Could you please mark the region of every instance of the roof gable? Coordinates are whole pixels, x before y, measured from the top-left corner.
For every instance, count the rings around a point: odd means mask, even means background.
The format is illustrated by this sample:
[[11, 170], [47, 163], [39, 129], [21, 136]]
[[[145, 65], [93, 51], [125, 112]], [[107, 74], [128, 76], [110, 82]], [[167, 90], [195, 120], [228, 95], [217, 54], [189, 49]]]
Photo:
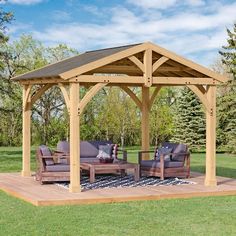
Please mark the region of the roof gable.
[[103, 73], [108, 74], [114, 74], [141, 75], [144, 73], [143, 67], [144, 69], [145, 64], [143, 59], [146, 51], [151, 51], [151, 56], [152, 58], [150, 62], [152, 67], [156, 63], [157, 70], [153, 72], [153, 76], [172, 77], [183, 77], [208, 78], [222, 82], [227, 82], [228, 79], [202, 66], [154, 44], [146, 41], [146, 43], [129, 45], [86, 52], [80, 55], [72, 57], [25, 74], [12, 78], [17, 81], [44, 78], [57, 77], [66, 80], [85, 74]]

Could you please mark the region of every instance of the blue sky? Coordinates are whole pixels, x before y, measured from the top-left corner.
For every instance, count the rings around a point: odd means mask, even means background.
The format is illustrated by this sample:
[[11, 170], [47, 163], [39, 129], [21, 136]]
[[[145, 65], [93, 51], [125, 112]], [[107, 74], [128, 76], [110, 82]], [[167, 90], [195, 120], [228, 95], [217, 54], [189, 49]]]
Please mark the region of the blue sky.
[[3, 8], [14, 12], [15, 20], [9, 27], [9, 33], [12, 40], [16, 39], [22, 34], [32, 34], [34, 38], [43, 42], [44, 44], [52, 46], [61, 43], [65, 43], [70, 46], [77, 49], [81, 52], [88, 50], [147, 41], [151, 41], [176, 53], [206, 66], [212, 65], [218, 56], [218, 51], [222, 45], [226, 44], [226, 27], [231, 28], [234, 21], [236, 23], [236, 1], [230, 0], [124, 0], [93, 0], [9, 0], [4, 4]]

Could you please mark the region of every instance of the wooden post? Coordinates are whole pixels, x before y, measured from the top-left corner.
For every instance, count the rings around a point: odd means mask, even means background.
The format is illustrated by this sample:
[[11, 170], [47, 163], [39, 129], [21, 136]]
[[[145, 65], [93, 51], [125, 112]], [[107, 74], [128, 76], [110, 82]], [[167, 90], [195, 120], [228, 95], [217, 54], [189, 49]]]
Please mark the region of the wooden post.
[[207, 99], [210, 105], [210, 111], [206, 111], [206, 168], [205, 185], [208, 186], [215, 186], [217, 185], [216, 176], [216, 86], [209, 86], [207, 90]]
[[81, 191], [80, 184], [80, 121], [78, 112], [79, 96], [79, 83], [71, 83], [70, 86], [70, 103], [69, 101], [70, 107], [70, 182], [69, 191], [75, 193], [75, 192], [79, 192]]
[[28, 96], [27, 91], [29, 88], [29, 86], [24, 84], [23, 89], [23, 124], [22, 131], [23, 135], [22, 148], [22, 159], [23, 157], [22, 164], [22, 173], [21, 171], [22, 176], [31, 176], [30, 158], [31, 150], [30, 152], [31, 142], [31, 107], [29, 103], [28, 102]]
[[147, 49], [146, 51], [145, 49], [144, 55], [144, 59], [143, 57], [144, 63], [144, 76], [145, 86], [147, 87], [151, 87], [152, 85], [153, 80], [152, 77], [152, 69], [153, 71], [152, 64], [152, 51], [151, 49]]
[[[142, 90], [142, 120], [141, 124], [142, 128], [142, 150], [146, 151], [149, 150], [149, 99], [149, 87], [144, 87], [143, 85]], [[149, 159], [149, 154], [145, 154], [143, 157], [143, 159]]]

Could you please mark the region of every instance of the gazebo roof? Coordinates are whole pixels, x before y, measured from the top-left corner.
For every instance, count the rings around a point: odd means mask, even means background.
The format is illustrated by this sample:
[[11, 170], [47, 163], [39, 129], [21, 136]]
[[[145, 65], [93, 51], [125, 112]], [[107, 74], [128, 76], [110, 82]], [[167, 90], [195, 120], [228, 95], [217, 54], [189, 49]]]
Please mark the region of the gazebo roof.
[[134, 44], [136, 45], [129, 45], [117, 47], [101, 49], [99, 50], [88, 51], [82, 54], [65, 59], [60, 61], [43, 67], [16, 77], [12, 80], [21, 80], [46, 77], [52, 77], [59, 76], [63, 73], [82, 66], [106, 57], [122, 51], [132, 47], [139, 44]]
[[189, 78], [204, 78], [211, 79], [218, 83], [227, 81], [228, 79], [200, 65], [175, 54], [150, 42], [123, 46], [90, 51], [84, 53], [58, 62], [13, 78], [14, 81], [24, 82], [32, 80], [39, 79], [43, 82], [43, 80], [57, 79], [66, 80], [73, 79], [81, 75], [114, 75], [142, 76], [145, 70], [145, 53], [148, 49], [151, 52], [149, 56], [149, 64], [153, 66], [152, 71], [152, 76], [156, 78], [176, 78], [180, 77]]

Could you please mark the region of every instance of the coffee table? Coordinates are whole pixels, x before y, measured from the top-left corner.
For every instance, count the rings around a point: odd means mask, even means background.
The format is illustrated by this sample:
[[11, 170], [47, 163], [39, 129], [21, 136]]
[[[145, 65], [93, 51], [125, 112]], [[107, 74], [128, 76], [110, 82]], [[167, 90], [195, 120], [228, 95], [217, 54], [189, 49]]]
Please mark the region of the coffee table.
[[81, 169], [89, 172], [90, 179], [90, 183], [96, 182], [95, 181], [95, 174], [103, 174], [116, 173], [116, 171], [121, 171], [121, 175], [124, 175], [126, 170], [131, 169], [133, 169], [134, 173], [134, 177], [135, 181], [139, 181], [140, 177], [140, 173], [139, 164], [123, 162], [115, 163], [99, 163], [95, 162], [89, 163], [85, 162], [80, 164]]

